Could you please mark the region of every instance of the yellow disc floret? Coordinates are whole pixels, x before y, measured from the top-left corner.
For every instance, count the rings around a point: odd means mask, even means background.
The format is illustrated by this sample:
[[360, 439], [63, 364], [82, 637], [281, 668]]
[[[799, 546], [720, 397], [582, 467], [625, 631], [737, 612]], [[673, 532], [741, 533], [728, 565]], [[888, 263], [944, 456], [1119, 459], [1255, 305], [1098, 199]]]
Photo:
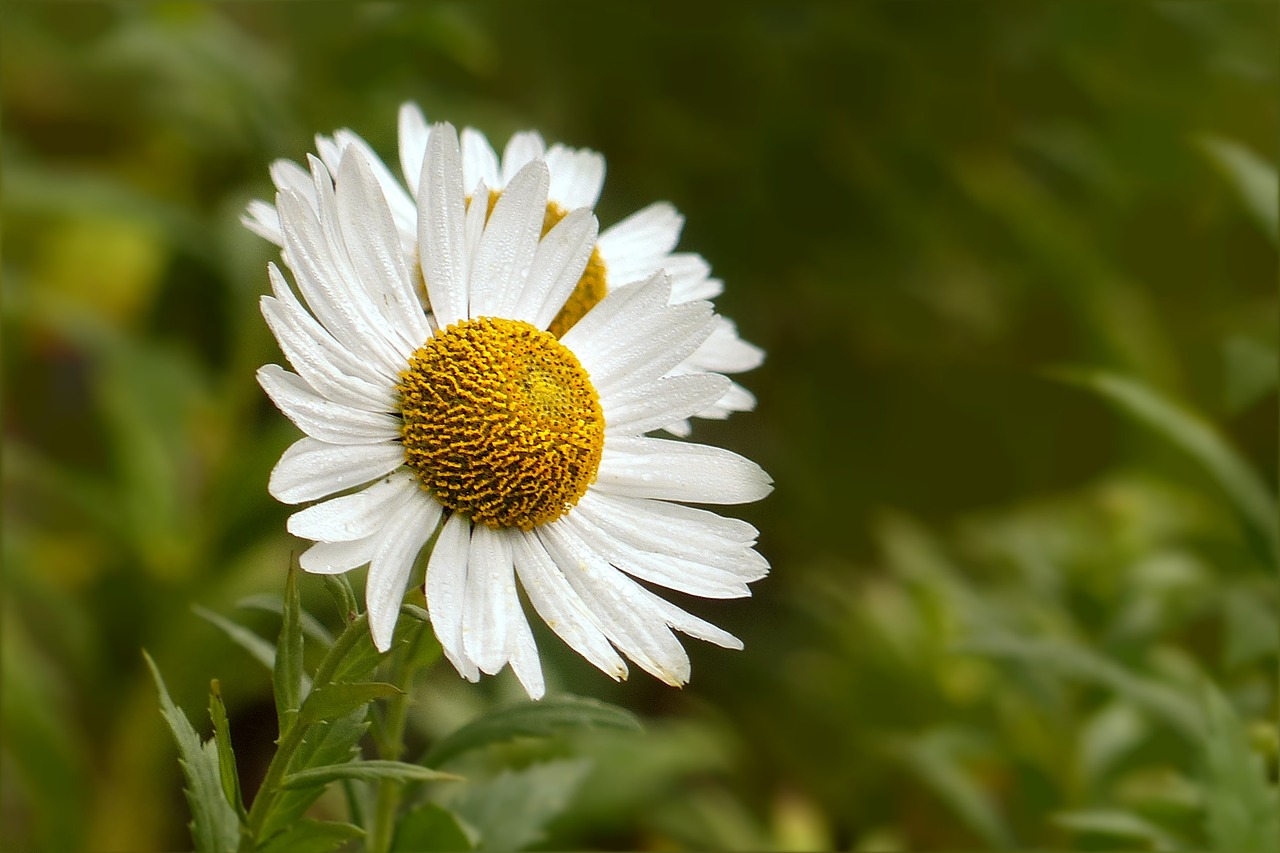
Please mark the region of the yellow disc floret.
[[557, 519], [576, 504], [596, 477], [602, 453], [605, 425], [598, 395], [576, 357], [553, 336], [523, 321], [483, 317], [459, 322], [436, 334], [414, 354], [398, 385], [406, 464], [415, 472], [422, 486], [446, 507], [489, 527], [529, 529]]

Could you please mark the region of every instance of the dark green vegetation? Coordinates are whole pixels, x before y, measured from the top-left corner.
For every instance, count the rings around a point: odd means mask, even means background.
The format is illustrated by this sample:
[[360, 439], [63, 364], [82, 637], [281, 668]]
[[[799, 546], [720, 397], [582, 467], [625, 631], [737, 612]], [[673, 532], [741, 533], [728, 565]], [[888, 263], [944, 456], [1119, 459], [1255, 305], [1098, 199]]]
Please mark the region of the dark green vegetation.
[[[760, 397], [759, 410], [694, 432], [759, 460], [778, 484], [769, 500], [745, 510], [775, 571], [750, 600], [689, 605], [745, 638], [740, 654], [691, 643], [695, 678], [679, 692], [639, 675], [619, 687], [541, 633], [551, 691], [593, 696], [636, 711], [647, 732], [577, 731], [469, 750], [454, 807], [502, 846], [695, 849], [1273, 848], [1277, 741], [1276, 398], [1276, 5], [1262, 2], [694, 3], [6, 3], [0, 12], [3, 153], [4, 561], [0, 847], [36, 850], [177, 849], [189, 843], [179, 769], [141, 649], [147, 648], [200, 736], [209, 737], [208, 679], [218, 677], [247, 797], [265, 772], [277, 726], [268, 669], [190, 608], [193, 602], [272, 638], [280, 625], [259, 595], [279, 596], [293, 548], [265, 476], [296, 431], [259, 392], [252, 370], [280, 357], [256, 307], [271, 250], [237, 223], [245, 201], [268, 193], [267, 163], [305, 155], [312, 133], [349, 125], [394, 162], [395, 107], [414, 98], [431, 118], [478, 126], [498, 142], [526, 126], [608, 157], [603, 224], [661, 197], [688, 215], [682, 248], [703, 253], [728, 286], [718, 305], [769, 357], [744, 383]], [[521, 698], [509, 675], [473, 687], [438, 665], [414, 694], [408, 722], [414, 759], [481, 712]], [[332, 631], [340, 622], [318, 578], [301, 579], [304, 606]], [[425, 809], [408, 831], [426, 833], [447, 815]], [[319, 818], [343, 812], [336, 789], [316, 806]]]

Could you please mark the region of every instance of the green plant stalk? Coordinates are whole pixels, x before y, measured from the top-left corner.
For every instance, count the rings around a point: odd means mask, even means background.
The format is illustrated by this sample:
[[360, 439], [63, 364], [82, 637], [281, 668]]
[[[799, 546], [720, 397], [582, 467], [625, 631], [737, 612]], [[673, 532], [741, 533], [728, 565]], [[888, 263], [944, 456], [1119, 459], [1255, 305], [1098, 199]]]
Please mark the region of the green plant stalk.
[[[388, 698], [385, 722], [377, 744], [380, 757], [386, 760], [400, 760], [404, 751], [404, 734], [407, 717], [408, 692], [416, 669], [407, 662], [414, 657], [414, 647], [420, 640], [420, 636], [395, 656], [389, 681], [403, 691]], [[372, 853], [389, 853], [393, 840], [396, 820], [404, 787], [402, 780], [384, 779], [380, 781], [374, 810], [373, 823], [367, 849]]]
[[[260, 842], [259, 835], [274, 802], [280, 791], [280, 785], [297, 749], [303, 740], [307, 726], [295, 720], [283, 734], [248, 814], [248, 838], [253, 846]], [[313, 683], [315, 687], [329, 684], [340, 663], [368, 631], [366, 617], [361, 615], [350, 623], [329, 650], [316, 672]]]

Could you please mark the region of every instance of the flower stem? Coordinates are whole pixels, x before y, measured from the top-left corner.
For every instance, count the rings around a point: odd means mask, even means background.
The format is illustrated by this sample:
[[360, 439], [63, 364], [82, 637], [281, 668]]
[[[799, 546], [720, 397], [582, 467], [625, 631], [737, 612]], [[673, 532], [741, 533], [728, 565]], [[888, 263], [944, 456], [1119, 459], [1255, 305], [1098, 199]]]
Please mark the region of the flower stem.
[[[386, 716], [381, 736], [377, 743], [380, 758], [387, 760], [400, 760], [404, 751], [404, 735], [407, 717], [408, 691], [417, 668], [411, 663], [415, 658], [415, 650], [421, 634], [394, 656], [389, 681], [403, 691], [387, 698]], [[379, 784], [368, 849], [370, 853], [389, 853], [393, 840], [396, 821], [404, 786], [400, 780], [382, 779]]]
[[[280, 785], [291, 762], [306, 733], [307, 727], [296, 719], [281, 735], [276, 752], [271, 761], [250, 809], [247, 820], [248, 831], [245, 840], [249, 850], [261, 841], [259, 837], [272, 806], [279, 793]], [[368, 632], [367, 619], [363, 614], [351, 621], [329, 650], [318, 668], [313, 681], [313, 689], [330, 683], [337, 668], [344, 658]]]

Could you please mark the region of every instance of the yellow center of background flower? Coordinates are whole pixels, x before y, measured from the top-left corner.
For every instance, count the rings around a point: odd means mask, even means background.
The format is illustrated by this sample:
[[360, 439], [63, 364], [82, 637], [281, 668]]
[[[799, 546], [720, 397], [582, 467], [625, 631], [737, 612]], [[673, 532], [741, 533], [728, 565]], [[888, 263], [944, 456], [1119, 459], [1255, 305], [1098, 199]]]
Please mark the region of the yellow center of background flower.
[[[599, 253], [598, 247], [594, 247], [580, 279], [561, 309], [551, 322], [547, 330], [557, 338], [561, 337], [591, 309], [603, 299], [607, 292], [605, 264]], [[568, 211], [554, 202], [548, 202], [541, 233], [543, 237], [567, 215]], [[487, 217], [491, 214], [501, 194], [499, 190], [489, 190]]]
[[578, 502], [596, 476], [603, 446], [605, 424], [598, 395], [576, 357], [554, 337], [523, 321], [483, 317], [451, 324], [416, 351], [398, 386], [406, 463], [415, 472], [422, 486], [446, 507], [491, 527], [528, 529], [557, 519]]

